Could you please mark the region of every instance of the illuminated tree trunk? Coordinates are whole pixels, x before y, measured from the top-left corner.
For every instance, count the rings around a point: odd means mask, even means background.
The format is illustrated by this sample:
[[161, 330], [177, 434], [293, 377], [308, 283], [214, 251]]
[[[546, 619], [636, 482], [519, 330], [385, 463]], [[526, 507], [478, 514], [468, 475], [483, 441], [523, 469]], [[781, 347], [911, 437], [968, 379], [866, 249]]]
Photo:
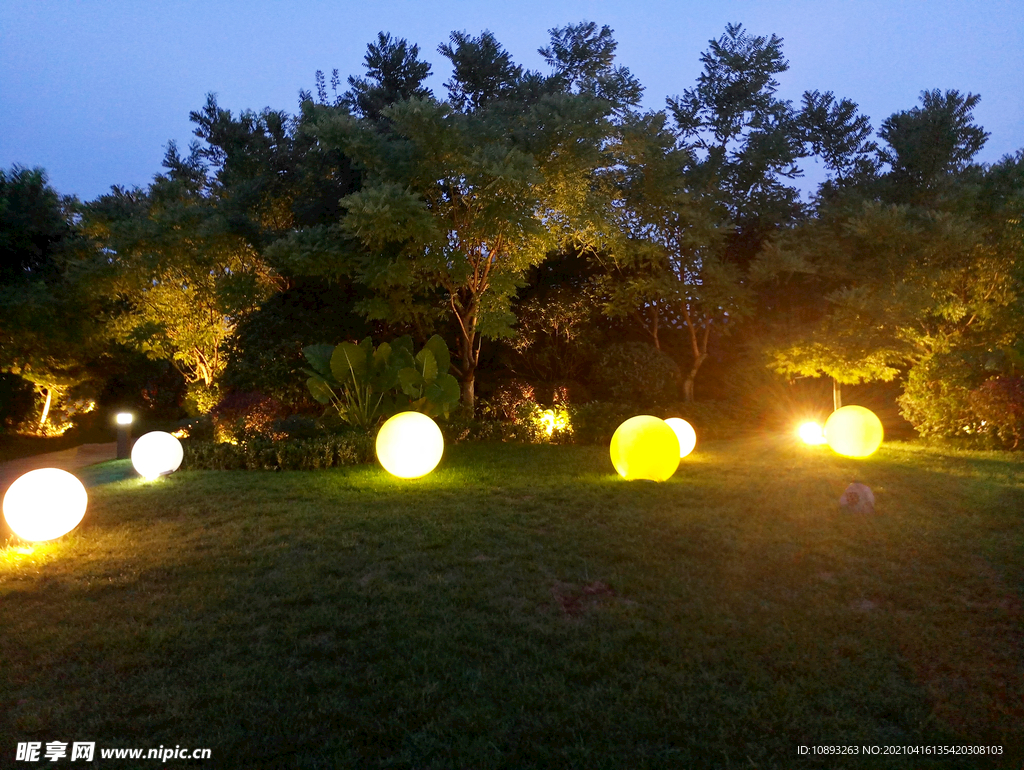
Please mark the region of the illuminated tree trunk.
[[833, 392], [834, 410], [838, 410], [842, 407], [841, 386], [839, 382], [833, 377]]
[[51, 404], [52, 394], [52, 389], [48, 388], [46, 390], [46, 397], [39, 425], [39, 428], [42, 429], [46, 422]]
[[694, 399], [694, 383], [697, 373], [708, 356], [707, 351], [710, 328], [710, 322], [704, 326], [702, 335], [699, 339], [688, 308], [684, 306], [684, 318], [689, 331], [694, 361], [683, 383], [684, 402], [691, 403]]
[[475, 410], [475, 372], [479, 359], [482, 340], [476, 327], [479, 305], [475, 295], [467, 303], [457, 303], [455, 291], [451, 296], [451, 304], [460, 328], [459, 353], [461, 364], [459, 371], [462, 402], [472, 416]]

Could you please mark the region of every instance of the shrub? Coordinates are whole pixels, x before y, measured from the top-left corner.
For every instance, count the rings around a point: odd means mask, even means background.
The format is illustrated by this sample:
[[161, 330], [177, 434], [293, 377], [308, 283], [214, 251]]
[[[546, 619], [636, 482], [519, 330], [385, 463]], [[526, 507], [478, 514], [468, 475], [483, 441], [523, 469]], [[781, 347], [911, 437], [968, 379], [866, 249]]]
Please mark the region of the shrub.
[[982, 378], [979, 368], [972, 365], [966, 356], [954, 353], [945, 353], [931, 356], [911, 368], [902, 394], [897, 399], [901, 413], [924, 438], [955, 438], [976, 439], [983, 434], [983, 427], [971, 404], [971, 391], [978, 387]]
[[252, 439], [234, 444], [203, 441], [185, 441], [182, 468], [190, 470], [314, 470], [373, 462], [375, 457], [374, 440], [369, 434], [352, 432], [345, 434], [327, 434], [314, 438], [279, 441]]
[[323, 343], [334, 344], [342, 340], [359, 340], [372, 333], [372, 327], [352, 310], [354, 304], [366, 295], [360, 286], [341, 280], [332, 283], [320, 278], [301, 277], [291, 279], [292, 287], [269, 298], [259, 309], [240, 320], [233, 335], [225, 343], [226, 366], [222, 380], [227, 387], [241, 392], [256, 391], [267, 394], [286, 404], [307, 407], [311, 402], [304, 380], [298, 375], [305, 362], [301, 351], [304, 346]]
[[612, 402], [631, 405], [636, 408], [649, 409], [678, 401], [680, 390], [680, 371], [673, 359], [648, 343], [612, 343], [602, 352], [592, 370], [592, 381], [598, 393]]
[[1024, 377], [997, 377], [988, 380], [969, 394], [968, 401], [980, 423], [980, 428], [985, 432], [996, 437], [1005, 446], [1017, 450], [1024, 435]]
[[215, 438], [219, 441], [243, 441], [251, 439], [278, 440], [286, 438], [286, 434], [276, 428], [276, 424], [286, 416], [285, 406], [276, 399], [257, 392], [239, 393], [229, 394], [220, 400], [210, 413], [213, 424]]

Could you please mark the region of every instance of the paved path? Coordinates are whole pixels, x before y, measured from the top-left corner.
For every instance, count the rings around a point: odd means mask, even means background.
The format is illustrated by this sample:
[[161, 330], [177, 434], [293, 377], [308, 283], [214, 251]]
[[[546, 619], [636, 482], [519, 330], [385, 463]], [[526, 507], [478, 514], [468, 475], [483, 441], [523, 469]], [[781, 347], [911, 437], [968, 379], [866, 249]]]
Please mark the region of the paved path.
[[116, 442], [97, 444], [86, 444], [70, 449], [8, 461], [0, 464], [0, 496], [2, 496], [14, 481], [23, 474], [39, 468], [58, 468], [74, 473], [82, 468], [98, 463], [116, 459]]

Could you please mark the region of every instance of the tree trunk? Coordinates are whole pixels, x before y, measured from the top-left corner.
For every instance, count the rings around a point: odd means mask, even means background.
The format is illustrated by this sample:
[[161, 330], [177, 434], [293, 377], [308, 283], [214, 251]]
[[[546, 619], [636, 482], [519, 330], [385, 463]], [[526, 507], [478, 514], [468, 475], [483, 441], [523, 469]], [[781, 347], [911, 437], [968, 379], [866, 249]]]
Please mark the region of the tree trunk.
[[463, 379], [461, 383], [462, 402], [469, 410], [471, 417], [474, 413], [475, 409], [475, 374], [471, 373], [468, 377]]
[[841, 384], [833, 377], [833, 392], [834, 410], [838, 410], [842, 407], [841, 388]]
[[707, 357], [706, 353], [700, 355], [695, 359], [694, 363], [684, 381], [683, 387], [684, 401], [687, 403], [692, 403], [694, 399], [694, 381], [699, 369]]
[[708, 356], [707, 352], [710, 329], [710, 323], [705, 324], [702, 335], [698, 339], [697, 329], [687, 306], [683, 305], [683, 316], [689, 333], [694, 360], [693, 364], [684, 381], [684, 402], [689, 403], [693, 402], [694, 381], [698, 371]]
[[459, 357], [461, 361], [461, 366], [456, 368], [460, 374], [462, 401], [472, 417], [475, 410], [475, 370], [478, 365], [481, 339], [476, 329], [478, 306], [475, 300], [471, 301], [468, 306], [457, 304], [453, 293], [451, 304], [461, 331], [459, 342]]
[[39, 428], [42, 429], [46, 422], [51, 404], [52, 394], [52, 389], [48, 388], [46, 390], [46, 398], [40, 421]]

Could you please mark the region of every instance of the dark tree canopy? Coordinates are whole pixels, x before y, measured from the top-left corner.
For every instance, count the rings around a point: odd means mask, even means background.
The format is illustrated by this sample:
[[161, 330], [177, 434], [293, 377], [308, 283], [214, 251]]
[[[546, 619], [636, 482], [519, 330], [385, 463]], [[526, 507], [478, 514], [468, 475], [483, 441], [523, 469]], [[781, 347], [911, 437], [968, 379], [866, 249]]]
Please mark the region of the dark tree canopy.
[[921, 93], [921, 106], [895, 113], [884, 121], [878, 135], [886, 144], [879, 152], [879, 158], [890, 166], [892, 179], [900, 189], [908, 190], [913, 189], [929, 192], [951, 175], [962, 172], [985, 144], [989, 134], [973, 122], [973, 110], [980, 100], [980, 95], [969, 93], [963, 96], [955, 89], [943, 93], [937, 89]]
[[349, 89], [339, 101], [350, 108], [355, 114], [377, 123], [382, 121], [382, 110], [399, 102], [412, 99], [427, 99], [432, 97], [431, 91], [422, 84], [431, 72], [431, 65], [419, 59], [419, 46], [410, 44], [403, 38], [392, 38], [390, 34], [380, 32], [376, 43], [369, 43], [364, 59], [365, 77], [348, 76]]

